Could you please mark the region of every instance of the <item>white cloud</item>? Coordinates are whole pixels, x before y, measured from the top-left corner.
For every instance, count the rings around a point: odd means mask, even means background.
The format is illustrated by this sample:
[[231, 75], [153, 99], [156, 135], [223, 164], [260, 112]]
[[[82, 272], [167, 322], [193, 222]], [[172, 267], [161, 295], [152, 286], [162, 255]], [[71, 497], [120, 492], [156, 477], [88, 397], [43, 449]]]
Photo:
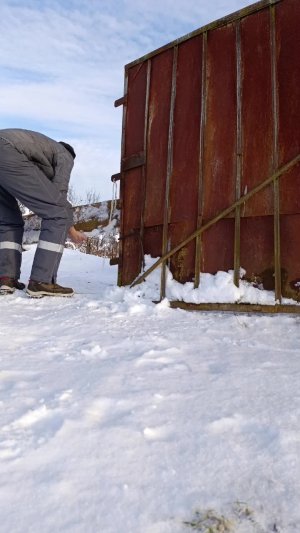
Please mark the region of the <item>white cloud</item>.
[[123, 95], [123, 68], [125, 64], [176, 38], [205, 24], [251, 3], [247, 0], [197, 0], [151, 0], [59, 0], [27, 0], [26, 4], [15, 0], [2, 0], [0, 7], [1, 30], [0, 37], [0, 127], [22, 127], [37, 129], [56, 138], [73, 139], [77, 146], [78, 157], [73, 171], [75, 187], [85, 191], [87, 187], [82, 183], [95, 181], [95, 188], [99, 185], [106, 199], [111, 193], [110, 175], [119, 171], [121, 118], [121, 112], [113, 107], [113, 101]]

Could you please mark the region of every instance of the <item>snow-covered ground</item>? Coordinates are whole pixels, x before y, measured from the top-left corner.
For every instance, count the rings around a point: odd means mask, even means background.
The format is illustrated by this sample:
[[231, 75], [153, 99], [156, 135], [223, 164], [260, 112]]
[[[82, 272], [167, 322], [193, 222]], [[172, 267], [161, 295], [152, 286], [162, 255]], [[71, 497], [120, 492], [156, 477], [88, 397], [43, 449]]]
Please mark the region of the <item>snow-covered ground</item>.
[[[0, 440], [0, 533], [186, 533], [190, 531], [213, 532], [300, 533], [300, 316], [241, 315], [230, 313], [200, 313], [169, 309], [167, 302], [152, 304], [158, 293], [154, 272], [147, 282], [133, 289], [116, 287], [116, 267], [109, 267], [107, 260], [66, 249], [62, 263], [59, 282], [74, 287], [77, 293], [72, 299], [54, 298], [30, 299], [23, 293], [0, 297], [0, 407], [1, 417]], [[34, 246], [24, 254], [22, 280], [27, 280], [34, 251]]]

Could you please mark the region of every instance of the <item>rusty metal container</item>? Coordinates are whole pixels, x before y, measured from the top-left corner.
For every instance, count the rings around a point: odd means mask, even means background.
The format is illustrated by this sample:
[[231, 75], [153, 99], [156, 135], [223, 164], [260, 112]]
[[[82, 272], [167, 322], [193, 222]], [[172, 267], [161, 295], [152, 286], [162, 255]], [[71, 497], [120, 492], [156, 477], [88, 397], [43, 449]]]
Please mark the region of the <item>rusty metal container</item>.
[[[193, 32], [125, 66], [125, 95], [114, 104], [123, 106], [121, 172], [111, 179], [120, 179], [121, 221], [121, 237], [119, 267], [119, 285], [131, 284], [141, 270], [144, 254], [162, 257], [230, 206], [236, 206], [206, 230], [197, 235], [164, 261], [170, 268], [176, 280], [183, 282], [194, 280], [196, 288], [201, 281], [201, 273], [234, 269], [237, 284], [241, 265], [245, 270], [247, 279], [259, 282], [269, 289], [274, 289], [278, 301], [284, 294], [298, 299], [300, 271], [300, 167], [298, 158], [300, 151], [300, 0], [263, 0]], [[248, 196], [250, 192], [267, 178], [275, 175], [274, 179], [255, 194]], [[245, 202], [237, 202], [245, 196]]]

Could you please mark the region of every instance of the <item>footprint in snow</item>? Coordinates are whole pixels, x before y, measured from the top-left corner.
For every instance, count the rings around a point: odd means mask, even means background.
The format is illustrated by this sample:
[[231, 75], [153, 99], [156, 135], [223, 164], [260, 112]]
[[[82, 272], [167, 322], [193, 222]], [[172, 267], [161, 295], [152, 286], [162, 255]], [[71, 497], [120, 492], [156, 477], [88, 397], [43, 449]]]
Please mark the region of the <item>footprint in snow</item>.
[[30, 409], [21, 416], [1, 429], [0, 440], [0, 459], [5, 460], [12, 459], [24, 453], [25, 449], [37, 448], [50, 440], [60, 429], [65, 421], [59, 409], [50, 409], [45, 404], [35, 409]]
[[0, 373], [0, 393], [3, 392], [7, 393], [10, 390], [18, 390], [23, 389], [27, 387], [28, 383], [38, 378], [38, 373], [21, 371], [2, 370]]
[[257, 450], [264, 449], [264, 450], [270, 446], [274, 446], [274, 443], [278, 443], [280, 438], [280, 434], [276, 426], [273, 427], [269, 425], [263, 424], [258, 420], [254, 419], [250, 419], [238, 413], [236, 413], [231, 416], [221, 418], [214, 421], [208, 425], [208, 431], [212, 434], [220, 436], [223, 435], [230, 439], [236, 439], [238, 435], [242, 435], [243, 439], [247, 439], [249, 443], [251, 443], [252, 448]]
[[224, 433], [228, 431], [235, 431], [239, 430], [244, 422], [244, 417], [237, 413], [227, 417], [223, 417], [214, 421], [209, 424], [208, 428], [211, 434], [220, 434]]
[[171, 370], [188, 371], [190, 370], [187, 364], [181, 361], [179, 362], [177, 358], [181, 351], [175, 348], [171, 348], [163, 351], [159, 350], [150, 350], [144, 353], [135, 363], [136, 367], [156, 367], [162, 370]]
[[71, 400], [72, 399], [73, 391], [72, 389], [68, 389], [59, 394], [58, 398], [59, 402], [66, 402]]
[[102, 348], [97, 344], [92, 343], [87, 345], [87, 347], [81, 350], [81, 354], [87, 359], [105, 359], [109, 356], [106, 350]]
[[106, 397], [101, 397], [93, 401], [86, 410], [86, 417], [89, 423], [95, 424], [108, 425], [118, 425], [121, 420], [126, 416], [132, 414], [132, 410], [134, 407], [133, 403], [123, 400], [118, 400]]
[[144, 436], [146, 440], [153, 441], [160, 441], [169, 440], [173, 433], [172, 429], [165, 426], [158, 426], [154, 427], [148, 427], [144, 428], [143, 433]]

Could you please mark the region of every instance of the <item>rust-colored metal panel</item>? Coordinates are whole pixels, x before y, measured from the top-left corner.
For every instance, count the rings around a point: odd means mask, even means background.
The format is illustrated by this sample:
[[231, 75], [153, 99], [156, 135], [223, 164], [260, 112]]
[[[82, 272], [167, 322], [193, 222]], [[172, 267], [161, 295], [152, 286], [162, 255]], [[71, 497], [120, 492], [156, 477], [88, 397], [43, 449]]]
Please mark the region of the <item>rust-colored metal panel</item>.
[[[271, 26], [269, 9], [265, 9], [245, 18], [241, 22], [242, 74], [242, 161], [241, 194], [245, 193], [272, 174], [273, 166], [273, 133], [272, 84], [270, 39]], [[252, 216], [269, 215], [273, 213], [273, 196], [272, 187], [269, 188], [257, 195], [246, 204], [242, 211], [242, 216]]]
[[[263, 217], [251, 217], [243, 218], [241, 222], [242, 241], [241, 252], [241, 264], [246, 270], [246, 279], [256, 283], [258, 286], [262, 286], [267, 290], [274, 290], [275, 286], [274, 267], [273, 232], [273, 217], [269, 216]], [[282, 292], [283, 296], [298, 298], [300, 287], [296, 287], [300, 279], [300, 219], [299, 215], [281, 215], [281, 272]]]
[[256, 217], [246, 217], [241, 219], [241, 267], [246, 270], [246, 279], [253, 281], [257, 281], [257, 284], [263, 283], [266, 289], [274, 290], [275, 285], [274, 272], [274, 239], [273, 216], [258, 216]]
[[[206, 83], [207, 87], [206, 122], [204, 131], [203, 176], [203, 190], [202, 211], [203, 221], [211, 218], [234, 201], [236, 192], [236, 120], [237, 112], [236, 89], [236, 32], [233, 23], [226, 26], [208, 32], [207, 43]], [[201, 271], [210, 272], [233, 268], [234, 221], [229, 220], [218, 223], [203, 236], [202, 243]]]
[[149, 227], [145, 227], [143, 244], [144, 246], [144, 254], [148, 254], [155, 258], [161, 256], [162, 244], [163, 225], [159, 225], [157, 226]]
[[170, 223], [185, 220], [189, 220], [194, 216], [194, 227], [196, 226], [199, 165], [199, 148], [201, 101], [202, 63], [202, 34], [180, 45], [178, 51], [176, 97], [174, 116], [175, 128], [174, 132], [173, 167], [170, 192]]
[[124, 157], [129, 157], [141, 152], [144, 150], [144, 127], [145, 105], [146, 86], [147, 72], [146, 63], [137, 65], [128, 71], [128, 89], [126, 109], [126, 123], [125, 146], [125, 150]]
[[[121, 102], [124, 106], [125, 126], [123, 130], [121, 173], [121, 199], [122, 205], [120, 274], [121, 284], [128, 284], [138, 275], [143, 253], [150, 253], [153, 257], [162, 256], [163, 267], [167, 259], [176, 280], [183, 282], [195, 278], [195, 285], [202, 279], [199, 271], [212, 272], [234, 269], [236, 283], [239, 265], [246, 269], [248, 278], [260, 280], [266, 288], [275, 288], [276, 298], [289, 293], [289, 287], [300, 278], [300, 167], [299, 163], [278, 179], [279, 186], [271, 182], [245, 203], [237, 202], [233, 211], [226, 209], [221, 221], [219, 213], [257, 186], [300, 153], [300, 0], [263, 0], [258, 3], [176, 41], [126, 66], [128, 85], [127, 96]], [[191, 241], [186, 238], [214, 217], [216, 222]], [[187, 240], [180, 250], [177, 244]], [[173, 257], [169, 250], [175, 247]]]
[[281, 261], [282, 267], [285, 277], [285, 281], [283, 285], [283, 294], [290, 297], [299, 298], [300, 290], [300, 217], [297, 213], [296, 215], [283, 215], [281, 218], [281, 232], [283, 237], [281, 247]]
[[[234, 219], [222, 219], [204, 233], [203, 238], [203, 247], [204, 251], [202, 257], [201, 271], [204, 272], [215, 273], [220, 270], [227, 271], [233, 268], [234, 230]], [[203, 224], [207, 223], [204, 219]]]
[[122, 202], [122, 230], [121, 235], [122, 247], [120, 283], [122, 285], [126, 285], [131, 283], [141, 270], [142, 250], [141, 245], [139, 228], [140, 224], [141, 210], [142, 180], [142, 172], [141, 168], [136, 168], [126, 172], [126, 184], [124, 188]]
[[163, 223], [167, 166], [168, 139], [170, 108], [173, 50], [167, 50], [167, 51], [153, 58], [151, 62], [151, 82], [149, 102], [149, 118], [147, 142], [146, 195], [144, 217], [144, 223], [145, 227], [158, 225]]
[[[129, 284], [140, 271], [141, 263], [141, 246], [138, 229], [140, 225], [142, 197], [142, 167], [139, 166], [134, 169], [127, 168], [136, 164], [138, 156], [142, 157], [144, 145], [145, 100], [147, 71], [145, 63], [136, 66], [128, 72], [128, 91], [126, 105], [126, 112], [125, 131], [123, 131], [123, 149], [121, 167], [122, 172], [121, 179], [121, 248], [121, 258], [119, 270], [119, 284], [124, 285]], [[133, 161], [130, 166], [129, 161]]]
[[[285, 0], [276, 7], [276, 35], [278, 59], [277, 71], [278, 75], [278, 96], [279, 118], [279, 165], [283, 164], [297, 155], [300, 151], [300, 32], [300, 4], [299, 0]], [[300, 168], [298, 165], [281, 183], [280, 189], [281, 201], [281, 212], [286, 213], [300, 213]]]
[[236, 157], [235, 153], [236, 145], [236, 62], [235, 29], [233, 24], [208, 32], [207, 51], [207, 113], [205, 133], [204, 168], [204, 177], [203, 190], [204, 197], [202, 214], [205, 219], [211, 218], [234, 201], [235, 195]]
[[[169, 266], [174, 277], [177, 281], [184, 282], [193, 280], [195, 272], [195, 241], [193, 241], [174, 254], [170, 260]], [[192, 230], [193, 218], [189, 219], [169, 225], [169, 229], [170, 241], [173, 247], [184, 240], [188, 236], [192, 233], [195, 227]]]
[[[202, 63], [202, 34], [181, 44], [178, 49], [176, 88], [176, 97], [174, 113], [173, 160], [170, 188], [169, 229], [169, 245], [171, 249], [193, 232], [197, 228], [198, 206], [199, 171], [200, 131], [201, 109]], [[171, 263], [171, 269], [177, 280], [184, 282], [193, 278], [195, 266], [195, 242], [173, 256]]]

